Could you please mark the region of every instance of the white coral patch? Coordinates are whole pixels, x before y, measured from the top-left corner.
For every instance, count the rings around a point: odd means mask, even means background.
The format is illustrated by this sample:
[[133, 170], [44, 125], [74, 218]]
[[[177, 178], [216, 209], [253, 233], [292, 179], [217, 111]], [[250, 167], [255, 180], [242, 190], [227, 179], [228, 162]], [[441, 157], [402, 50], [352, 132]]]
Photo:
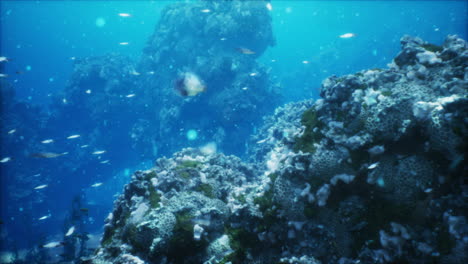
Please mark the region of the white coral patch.
[[344, 174], [337, 174], [339, 175], [335, 175], [330, 181], [330, 182], [332, 185], [336, 185], [339, 180], [340, 180], [347, 184], [354, 180], [355, 176], [354, 175]]
[[419, 53], [416, 55], [418, 59], [419, 63], [424, 64], [428, 63], [426, 64], [432, 65], [437, 63], [441, 63], [442, 61], [441, 59], [437, 57], [437, 56], [434, 52], [426, 51], [425, 52]]
[[326, 205], [326, 202], [329, 196], [331, 191], [330, 190], [330, 186], [329, 184], [325, 184], [318, 190], [316, 194], [318, 205], [321, 206], [321, 207]]

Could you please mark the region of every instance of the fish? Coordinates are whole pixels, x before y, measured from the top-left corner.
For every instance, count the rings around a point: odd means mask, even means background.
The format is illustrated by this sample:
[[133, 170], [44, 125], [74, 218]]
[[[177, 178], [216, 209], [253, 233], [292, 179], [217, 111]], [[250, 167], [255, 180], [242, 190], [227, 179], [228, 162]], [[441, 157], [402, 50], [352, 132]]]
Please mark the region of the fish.
[[49, 186], [46, 184], [42, 184], [44, 185], [40, 185], [34, 188], [36, 190], [37, 190], [43, 189]]
[[309, 61], [305, 60], [301, 62], [304, 64], [309, 64]]
[[104, 184], [102, 182], [98, 182], [93, 184], [90, 186], [95, 188], [100, 186]]
[[81, 136], [77, 134], [76, 135], [72, 135], [67, 137], [67, 139], [73, 139], [78, 138]]
[[11, 129], [13, 130], [8, 131], [8, 134], [12, 134], [16, 132], [16, 129]]
[[339, 36], [339, 37], [344, 39], [351, 38], [357, 36], [353, 33], [346, 33]]
[[3, 56], [0, 57], [0, 62], [8, 62], [9, 60], [7, 57]]
[[377, 162], [378, 163], [374, 163], [368, 166], [368, 169], [371, 170], [375, 168], [380, 164]]
[[132, 15], [128, 13], [119, 13], [118, 15], [121, 17], [131, 17]]
[[43, 220], [47, 220], [46, 219], [50, 218], [51, 215], [50, 214], [48, 215], [43, 216], [37, 219], [41, 221]]
[[120, 42], [119, 45], [127, 45], [130, 43], [128, 42]]
[[52, 143], [55, 141], [52, 139], [47, 139], [42, 141], [41, 142], [41, 143], [46, 144]]
[[105, 160], [100, 162], [101, 164], [105, 164], [109, 163], [109, 160]]
[[84, 145], [80, 146], [80, 148], [86, 148], [90, 146], [88, 145]]
[[0, 163], [4, 163], [8, 162], [12, 160], [10, 157], [6, 157], [2, 159], [1, 158]]
[[95, 155], [99, 155], [102, 154], [106, 152], [105, 150], [97, 150], [99, 151], [95, 151], [91, 154]]
[[91, 94], [92, 91], [89, 89], [85, 91], [85, 93], [90, 94]]
[[235, 49], [242, 54], [251, 55], [255, 54], [255, 52], [247, 48], [241, 47]]
[[134, 70], [133, 70], [129, 73], [132, 75], [137, 76], [142, 75], [140, 73]]
[[0, 78], [4, 78], [9, 77], [7, 76], [9, 75], [5, 74], [0, 73]]
[[65, 236], [69, 236], [73, 234], [75, 230], [75, 227], [73, 226], [71, 227], [70, 227], [65, 235]]
[[208, 13], [212, 11], [209, 9], [203, 9], [199, 12], [206, 13]]
[[265, 139], [260, 140], [256, 142], [257, 144], [261, 144], [266, 142], [268, 139], [269, 138], [265, 138]]
[[126, 95], [126, 98], [130, 98], [135, 96], [135, 94], [130, 94]]
[[64, 242], [50, 242], [46, 244], [41, 246], [43, 248], [56, 248], [62, 246], [64, 246]]
[[272, 7], [271, 3], [268, 2], [266, 5], [266, 8], [270, 11], [272, 11], [273, 7]]
[[59, 153], [47, 152], [38, 152], [40, 153], [35, 153], [31, 154], [31, 157], [38, 158], [54, 158], [62, 156], [68, 154], [68, 152]]
[[174, 86], [176, 91], [182, 96], [194, 96], [198, 95], [198, 94], [206, 91], [206, 87], [201, 79], [195, 74], [191, 72], [185, 72], [176, 80]]
[[254, 72], [253, 72], [249, 74], [249, 76], [253, 76], [251, 77], [258, 75], [258, 73]]

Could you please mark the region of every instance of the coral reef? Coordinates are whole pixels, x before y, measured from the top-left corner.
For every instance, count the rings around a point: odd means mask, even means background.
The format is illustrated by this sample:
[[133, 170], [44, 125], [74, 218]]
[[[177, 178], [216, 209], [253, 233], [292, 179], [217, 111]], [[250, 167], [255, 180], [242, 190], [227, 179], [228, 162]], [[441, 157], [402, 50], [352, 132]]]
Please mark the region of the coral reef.
[[265, 124], [253, 138], [250, 151], [252, 165], [244, 164], [238, 158], [216, 154], [205, 154], [195, 149], [186, 149], [169, 158], [159, 159], [152, 170], [136, 172], [115, 205], [114, 211], [108, 217], [101, 245], [91, 262], [96, 263], [386, 263], [464, 263], [468, 261], [468, 244], [466, 167], [464, 163], [467, 138], [468, 53], [466, 41], [450, 35], [443, 46], [439, 47], [405, 35], [402, 39], [402, 50], [387, 69], [368, 70], [340, 77], [332, 76], [324, 81], [321, 90], [322, 99], [289, 104], [277, 109], [273, 116], [265, 118]]
[[[33, 223], [30, 216], [18, 216], [18, 207], [28, 211], [45, 199], [52, 200], [73, 198], [51, 192], [46, 197], [43, 193], [34, 191], [34, 187], [53, 182], [66, 186], [79, 184], [81, 188], [89, 187], [96, 178], [103, 181], [120, 171], [160, 156], [168, 155], [185, 147], [197, 147], [212, 141], [226, 153], [245, 155], [245, 144], [238, 143], [246, 141], [264, 114], [272, 110], [280, 100], [269, 78], [268, 69], [256, 61], [269, 46], [275, 45], [270, 14], [263, 1], [194, 1], [168, 4], [161, 13], [161, 17], [138, 60], [119, 54], [73, 58], [73, 71], [65, 88], [50, 94], [51, 105], [36, 107], [27, 102], [18, 102], [7, 78], [1, 78], [1, 101], [2, 107], [1, 126], [2, 157], [8, 161], [1, 168], [7, 183], [1, 197], [8, 201], [6, 215], [25, 217], [24, 224], [30, 227]], [[181, 97], [174, 89], [174, 83], [180, 75], [192, 71], [206, 84], [206, 91], [194, 97]], [[33, 159], [30, 154], [45, 152], [60, 154], [57, 159]], [[190, 139], [186, 137], [187, 131], [195, 131], [198, 137]], [[79, 139], [67, 140], [68, 135], [78, 135]], [[44, 139], [54, 140], [51, 144], [41, 144]], [[18, 230], [26, 236], [31, 236], [30, 231]], [[68, 175], [57, 180], [52, 175]], [[210, 192], [209, 186], [201, 186], [206, 192]], [[97, 156], [95, 152], [106, 151]]]

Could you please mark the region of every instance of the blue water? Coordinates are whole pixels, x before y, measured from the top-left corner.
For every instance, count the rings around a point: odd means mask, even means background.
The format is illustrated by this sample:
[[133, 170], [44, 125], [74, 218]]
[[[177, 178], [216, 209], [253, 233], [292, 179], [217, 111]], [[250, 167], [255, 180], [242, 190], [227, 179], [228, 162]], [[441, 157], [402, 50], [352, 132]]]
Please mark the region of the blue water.
[[[384, 68], [400, 50], [399, 39], [406, 34], [420, 37], [425, 40], [440, 45], [448, 34], [456, 34], [467, 40], [467, 1], [273, 1], [271, 14], [276, 46], [270, 48], [257, 60], [271, 69], [268, 76], [280, 87], [281, 103], [319, 97], [320, 82], [330, 75], [343, 75], [370, 68]], [[74, 59], [111, 53], [120, 53], [138, 60], [160, 17], [160, 13], [170, 1], [2, 1], [0, 10], [1, 42], [0, 56], [8, 57], [11, 61], [1, 64], [1, 73], [7, 74], [6, 82], [13, 87], [16, 94], [15, 100], [23, 102], [33, 121], [35, 110], [29, 107], [35, 105], [47, 113], [53, 107], [51, 98], [60, 94], [69, 81], [73, 68]], [[55, 170], [65, 159], [59, 160], [47, 159], [0, 163], [1, 181], [1, 250], [5, 249], [33, 247], [42, 241], [62, 234], [74, 197], [81, 197], [85, 208], [90, 211], [82, 216], [87, 232], [99, 234], [102, 230], [103, 220], [111, 210], [113, 201], [134, 170], [150, 168], [154, 159], [172, 153], [159, 153], [154, 157], [141, 157], [137, 151], [126, 153], [108, 153], [98, 160], [91, 160], [81, 157], [70, 159], [69, 170]], [[49, 151], [60, 152], [75, 149], [91, 140], [91, 135], [83, 134], [91, 129], [81, 126], [82, 120], [70, 113], [73, 122], [65, 127], [59, 124], [45, 128], [36, 134], [25, 134], [21, 137], [35, 137], [39, 140], [55, 138], [54, 147]], [[2, 138], [12, 142], [2, 142], [0, 158], [29, 151], [27, 145], [23, 145], [12, 139], [21, 135], [14, 134]], [[188, 139], [184, 131], [173, 135], [188, 147], [201, 143]], [[242, 153], [248, 138], [239, 138], [239, 149], [231, 149], [225, 152], [236, 154]], [[111, 140], [107, 149], [123, 144], [120, 138], [113, 138], [113, 131], [106, 131]], [[81, 134], [80, 138], [73, 142], [63, 138], [73, 134]], [[50, 185], [45, 189], [31, 191], [38, 183]], [[2, 123], [4, 133], [14, 128], [13, 124]], [[354, 37], [345, 39], [338, 36], [347, 33], [354, 33]], [[99, 150], [100, 142], [93, 142], [93, 150]], [[102, 181], [102, 186], [95, 188], [89, 186]], [[118, 13], [129, 13], [131, 17], [121, 17]], [[51, 215], [46, 220], [37, 220], [44, 215]], [[11, 187], [20, 185], [25, 188], [20, 190]], [[203, 131], [198, 131], [198, 136], [203, 137]], [[17, 175], [4, 175], [18, 171]], [[256, 113], [263, 116], [272, 113]], [[79, 155], [73, 151], [67, 155]], [[103, 164], [107, 158], [112, 162]], [[24, 196], [24, 189], [29, 190]], [[9, 114], [2, 111], [3, 116]]]

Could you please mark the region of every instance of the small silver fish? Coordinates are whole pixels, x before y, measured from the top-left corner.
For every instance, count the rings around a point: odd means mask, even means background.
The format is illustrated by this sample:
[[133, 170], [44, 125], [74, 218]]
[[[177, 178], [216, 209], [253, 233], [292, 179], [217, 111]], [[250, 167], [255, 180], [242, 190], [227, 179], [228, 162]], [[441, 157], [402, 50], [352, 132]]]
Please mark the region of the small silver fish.
[[67, 137], [67, 139], [73, 139], [78, 138], [81, 136], [77, 134], [76, 135], [72, 135]]
[[52, 139], [47, 139], [42, 141], [41, 142], [41, 143], [46, 144], [52, 143], [55, 141]]
[[56, 248], [64, 245], [64, 243], [62, 242], [50, 242], [44, 245], [42, 245], [42, 248]]
[[102, 182], [98, 182], [93, 184], [92, 183], [91, 187], [95, 188], [100, 186], [104, 184]]
[[127, 13], [119, 13], [118, 15], [121, 17], [131, 17], [131, 14]]
[[374, 163], [368, 166], [368, 169], [371, 170], [375, 168], [380, 164], [377, 162], [378, 163]]
[[106, 152], [105, 150], [97, 150], [99, 151], [95, 151], [91, 154], [95, 155], [99, 155], [102, 154]]
[[137, 76], [142, 75], [140, 73], [134, 70], [133, 70], [129, 73], [132, 75]]
[[37, 190], [43, 189], [49, 186], [46, 184], [42, 184], [44, 185], [40, 185], [34, 188], [36, 190]]
[[11, 129], [13, 130], [8, 131], [8, 134], [12, 134], [16, 132], [16, 129]]
[[69, 236], [73, 234], [75, 230], [75, 227], [73, 226], [71, 227], [70, 227], [65, 235], [65, 236]]
[[9, 61], [7, 57], [3, 56], [0, 57], [0, 62], [8, 62]]
[[80, 148], [86, 148], [90, 146], [88, 145], [84, 145], [80, 146]]
[[109, 160], [105, 160], [100, 162], [101, 164], [105, 164], [109, 163]]
[[339, 37], [344, 39], [351, 38], [357, 36], [353, 33], [346, 33], [339, 36]]
[[50, 218], [51, 215], [45, 215], [47, 216], [43, 216], [37, 219], [41, 221], [43, 220], [47, 220], [46, 219]]
[[0, 163], [5, 163], [11, 161], [11, 158], [10, 157], [6, 157], [2, 159], [1, 158]]
[[135, 96], [135, 94], [130, 94], [126, 95], [126, 98], [130, 98]]
[[64, 155], [68, 154], [68, 152], [61, 153], [45, 152], [38, 152], [40, 153], [35, 153], [31, 154], [31, 157], [40, 158], [55, 158]]

